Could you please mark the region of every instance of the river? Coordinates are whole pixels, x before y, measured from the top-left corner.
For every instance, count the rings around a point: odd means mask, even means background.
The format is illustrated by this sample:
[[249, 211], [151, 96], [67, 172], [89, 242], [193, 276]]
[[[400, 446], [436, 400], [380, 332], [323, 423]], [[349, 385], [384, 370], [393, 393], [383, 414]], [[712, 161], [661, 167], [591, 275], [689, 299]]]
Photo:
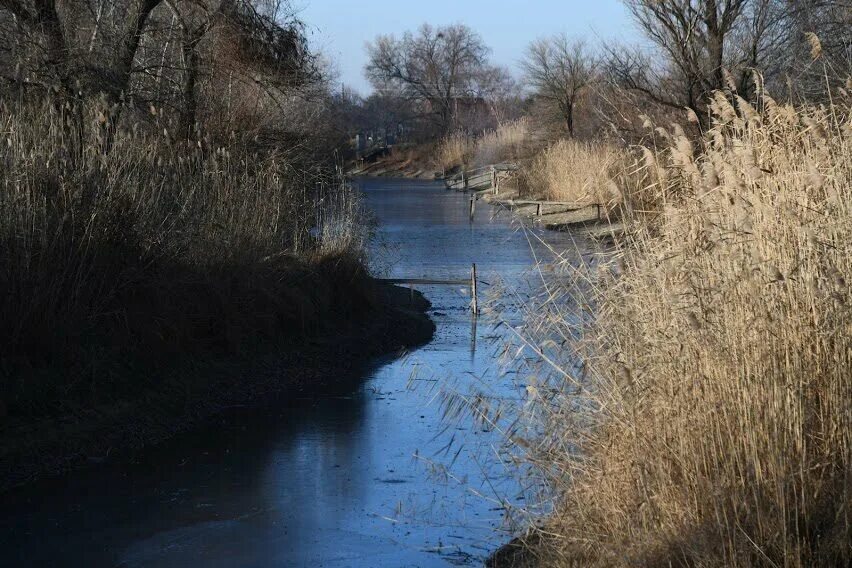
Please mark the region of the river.
[[[465, 419], [444, 419], [444, 394], [484, 391], [495, 397], [523, 397], [523, 377], [504, 373], [494, 357], [507, 327], [493, 325], [485, 315], [474, 322], [468, 309], [469, 293], [464, 286], [423, 286], [438, 330], [432, 342], [403, 358], [378, 361], [368, 376], [348, 377], [341, 389], [322, 398], [286, 401], [266, 409], [237, 415], [138, 454], [131, 463], [105, 463], [52, 480], [45, 480], [3, 497], [0, 513], [0, 559], [9, 566], [164, 567], [369, 566], [416, 567], [477, 565], [507, 537], [493, 529], [503, 527], [502, 500], [520, 500], [519, 482], [498, 464], [499, 434]], [[455, 279], [468, 276], [472, 262], [477, 264], [483, 296], [498, 277], [516, 285], [546, 247], [516, 227], [510, 217], [480, 203], [472, 223], [468, 217], [468, 197], [433, 182], [380, 179], [358, 181], [378, 223], [373, 253], [377, 268], [396, 278]], [[561, 250], [576, 250], [570, 234], [537, 234]], [[514, 297], [499, 299], [510, 308]]]

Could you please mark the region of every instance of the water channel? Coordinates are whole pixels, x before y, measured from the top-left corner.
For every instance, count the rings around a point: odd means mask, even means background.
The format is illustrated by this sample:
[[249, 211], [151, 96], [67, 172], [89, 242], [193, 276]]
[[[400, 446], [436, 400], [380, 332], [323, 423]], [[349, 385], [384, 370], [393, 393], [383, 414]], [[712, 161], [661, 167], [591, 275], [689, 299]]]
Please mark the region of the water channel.
[[[494, 356], [506, 327], [496, 327], [484, 316], [473, 326], [466, 286], [423, 286], [438, 330], [432, 342], [402, 358], [378, 361], [368, 376], [350, 377], [339, 391], [320, 398], [286, 401], [245, 416], [233, 417], [143, 452], [131, 463], [109, 463], [36, 484], [4, 497], [0, 506], [0, 559], [9, 566], [162, 567], [370, 566], [416, 567], [477, 565], [507, 537], [493, 529], [502, 527], [504, 515], [500, 502], [520, 498], [516, 479], [506, 474], [495, 458], [500, 435], [467, 420], [444, 420], [442, 402], [447, 389], [463, 394], [483, 390], [499, 397], [523, 397], [523, 377], [504, 374]], [[473, 262], [477, 263], [483, 295], [498, 278], [511, 283], [523, 278], [538, 255], [547, 255], [542, 243], [517, 227], [510, 217], [481, 204], [472, 222], [468, 217], [468, 196], [444, 189], [440, 183], [408, 180], [366, 179], [358, 181], [378, 222], [373, 258], [388, 277], [454, 279], [467, 277]], [[561, 250], [577, 250], [571, 235], [541, 232], [537, 236]]]

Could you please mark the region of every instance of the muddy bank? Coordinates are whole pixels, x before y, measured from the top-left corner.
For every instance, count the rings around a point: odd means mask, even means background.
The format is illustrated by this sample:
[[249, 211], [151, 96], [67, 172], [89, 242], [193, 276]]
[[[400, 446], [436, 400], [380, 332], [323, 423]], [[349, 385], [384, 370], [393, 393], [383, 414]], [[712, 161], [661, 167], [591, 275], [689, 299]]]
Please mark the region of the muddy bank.
[[[370, 308], [354, 313], [343, 313], [320, 331], [310, 335], [261, 341], [245, 347], [237, 354], [201, 353], [177, 364], [160, 365], [155, 362], [138, 365], [139, 379], [157, 385], [134, 399], [85, 408], [75, 405], [73, 412], [35, 419], [7, 417], [0, 423], [0, 493], [35, 480], [110, 460], [122, 460], [144, 447], [159, 443], [179, 433], [190, 430], [226, 413], [269, 404], [287, 397], [308, 396], [339, 388], [339, 383], [371, 364], [375, 358], [427, 343], [434, 334], [435, 326], [426, 314], [430, 303], [418, 292], [371, 281], [364, 286], [369, 293]], [[142, 373], [157, 373], [157, 377], [141, 376]]]
[[361, 176], [366, 177], [384, 177], [429, 180], [439, 179], [442, 173], [440, 169], [436, 170], [433, 160], [434, 148], [430, 145], [420, 147], [396, 148], [382, 155], [377, 155], [356, 161], [351, 164], [347, 173], [351, 177]]

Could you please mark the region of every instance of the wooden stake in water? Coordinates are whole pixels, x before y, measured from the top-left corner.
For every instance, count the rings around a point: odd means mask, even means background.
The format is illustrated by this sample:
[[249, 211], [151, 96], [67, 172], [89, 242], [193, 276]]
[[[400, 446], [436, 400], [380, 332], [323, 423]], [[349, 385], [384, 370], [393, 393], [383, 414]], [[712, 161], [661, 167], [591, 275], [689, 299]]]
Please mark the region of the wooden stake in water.
[[477, 286], [477, 278], [476, 267], [475, 263], [472, 264], [471, 277], [471, 307], [473, 315], [478, 315], [479, 311], [478, 309]]
[[475, 213], [475, 204], [476, 200], [475, 197], [471, 197], [470, 202], [469, 209], [469, 213], [470, 221], [473, 221]]

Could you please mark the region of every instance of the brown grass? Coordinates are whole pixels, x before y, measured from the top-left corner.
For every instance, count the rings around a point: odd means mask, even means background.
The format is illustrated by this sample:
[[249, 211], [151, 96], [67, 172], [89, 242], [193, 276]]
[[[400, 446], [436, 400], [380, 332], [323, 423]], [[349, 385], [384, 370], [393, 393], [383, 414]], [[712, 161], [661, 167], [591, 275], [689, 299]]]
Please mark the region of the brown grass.
[[626, 177], [631, 169], [633, 158], [627, 150], [605, 142], [582, 142], [574, 140], [559, 140], [537, 155], [525, 169], [525, 185], [531, 194], [540, 196], [547, 200], [586, 203], [614, 204], [620, 202]]
[[473, 142], [470, 137], [462, 133], [455, 133], [446, 137], [439, 143], [436, 157], [438, 166], [445, 171], [450, 171], [462, 167], [468, 163], [472, 157], [474, 151]]
[[259, 336], [297, 335], [319, 327], [328, 314], [346, 304], [348, 284], [354, 286], [359, 278], [365, 234], [361, 210], [354, 192], [333, 179], [279, 155], [257, 156], [237, 143], [218, 147], [208, 139], [190, 143], [173, 140], [163, 128], [128, 128], [117, 131], [112, 151], [103, 156], [97, 110], [85, 108], [82, 135], [77, 128], [77, 116], [53, 104], [0, 107], [0, 360], [0, 398], [12, 413], [48, 410], [59, 399], [107, 398], [127, 389], [133, 372], [108, 368], [112, 364], [130, 365], [139, 353], [181, 356], [199, 349], [231, 350]]
[[463, 133], [455, 133], [446, 137], [439, 143], [437, 153], [437, 165], [445, 171], [450, 171], [464, 167], [471, 168], [476, 168], [504, 162], [515, 162], [530, 155], [531, 137], [529, 122], [526, 118], [506, 123], [493, 130], [488, 131], [476, 138]]
[[[830, 107], [792, 109], [762, 95], [758, 106], [717, 94], [713, 103], [714, 125], [699, 145], [674, 132], [670, 150], [648, 151], [643, 168], [646, 193], [656, 194], [657, 214], [643, 218], [609, 262], [589, 264], [550, 289], [545, 303], [535, 307], [531, 344], [544, 346], [554, 364], [551, 380], [529, 389], [530, 399], [522, 411], [540, 434], [535, 441], [515, 439], [545, 481], [553, 509], [543, 534], [550, 545], [536, 549], [548, 566], [843, 566], [852, 562], [852, 293], [852, 129], [849, 100], [836, 99]], [[578, 350], [554, 349], [554, 345], [579, 345]]]
[[516, 121], [504, 123], [494, 130], [484, 133], [476, 142], [471, 165], [476, 168], [506, 162], [516, 162], [525, 157], [530, 153], [532, 134], [528, 119], [523, 118]]

